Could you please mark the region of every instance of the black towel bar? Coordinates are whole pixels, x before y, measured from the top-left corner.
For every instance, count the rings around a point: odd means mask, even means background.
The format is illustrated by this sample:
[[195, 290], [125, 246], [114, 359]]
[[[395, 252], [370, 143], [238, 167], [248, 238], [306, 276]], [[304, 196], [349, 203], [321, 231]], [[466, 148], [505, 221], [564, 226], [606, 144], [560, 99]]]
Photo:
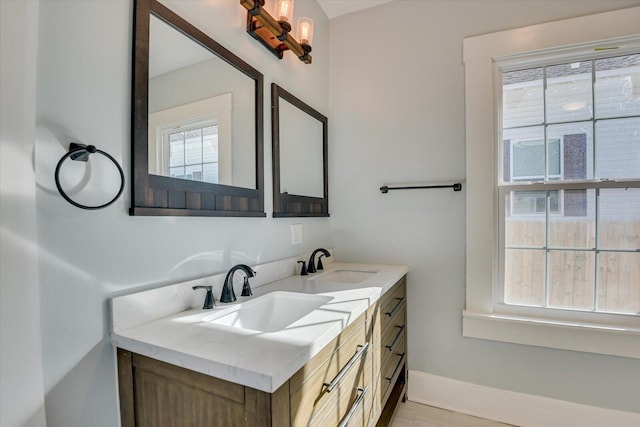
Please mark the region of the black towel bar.
[[423, 189], [446, 188], [451, 188], [455, 191], [461, 191], [462, 187], [462, 183], [453, 183], [455, 184], [443, 185], [437, 185], [415, 186], [392, 187], [384, 186], [380, 187], [380, 191], [384, 194], [388, 193], [388, 191], [393, 190], [400, 190], [419, 189]]

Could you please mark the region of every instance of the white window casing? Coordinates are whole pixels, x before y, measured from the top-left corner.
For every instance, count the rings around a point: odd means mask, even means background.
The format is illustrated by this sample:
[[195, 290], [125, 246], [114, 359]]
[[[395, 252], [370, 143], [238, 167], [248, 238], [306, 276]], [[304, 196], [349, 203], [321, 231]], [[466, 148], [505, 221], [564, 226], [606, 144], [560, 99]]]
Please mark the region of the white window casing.
[[640, 316], [549, 309], [533, 307], [517, 307], [501, 304], [499, 259], [500, 253], [498, 214], [500, 207], [497, 185], [501, 159], [496, 139], [501, 135], [499, 122], [502, 88], [495, 61], [501, 60], [504, 67], [505, 58], [521, 65], [527, 61], [539, 64], [540, 59], [568, 62], [573, 56], [579, 57], [598, 48], [616, 48], [607, 52], [609, 56], [640, 52], [640, 6], [622, 10], [542, 24], [464, 39], [465, 88], [466, 94], [466, 170], [467, 176], [466, 227], [466, 307], [463, 313], [463, 336], [524, 344], [636, 358], [640, 358]]
[[170, 108], [149, 114], [149, 174], [169, 175], [168, 164], [167, 143], [164, 139], [164, 131], [180, 125], [185, 126], [191, 124], [203, 124], [212, 123], [218, 125], [218, 134], [219, 184], [232, 185], [232, 137], [231, 133], [232, 99], [232, 93], [227, 93], [221, 95]]

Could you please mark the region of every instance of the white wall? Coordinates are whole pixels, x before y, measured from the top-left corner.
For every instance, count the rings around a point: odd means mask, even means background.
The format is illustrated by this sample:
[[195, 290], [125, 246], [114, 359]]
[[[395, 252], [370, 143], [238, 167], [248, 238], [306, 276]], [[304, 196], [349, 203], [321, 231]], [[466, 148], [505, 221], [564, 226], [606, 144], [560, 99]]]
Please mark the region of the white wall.
[[0, 130], [0, 255], [0, 425], [4, 427], [33, 427], [45, 425], [45, 416], [40, 335], [40, 315], [39, 311], [37, 246], [35, 206], [35, 176], [32, 164], [35, 129], [35, 95], [37, 44], [38, 4], [34, 2], [14, 2], [0, 1], [1, 30], [0, 41]]
[[[70, 141], [92, 144], [114, 156], [122, 164], [128, 184], [130, 176], [130, 128], [132, 0], [48, 0], [40, 3], [36, 160], [37, 168], [37, 207], [44, 377], [48, 426], [53, 427], [113, 427], [119, 424], [114, 351], [108, 341], [106, 300], [112, 296], [131, 292], [138, 288], [166, 284], [223, 272], [236, 263], [255, 264], [308, 252], [319, 246], [331, 247], [329, 219], [129, 217], [127, 213], [130, 199], [128, 185], [124, 195], [113, 205], [100, 211], [86, 211], [71, 206], [55, 191], [53, 172], [58, 159], [63, 155]], [[328, 116], [328, 20], [315, 1], [301, 1], [296, 4], [295, 16], [311, 16], [315, 23], [313, 65], [305, 65], [289, 52], [281, 62], [245, 33], [246, 12], [237, 1], [172, 1], [169, 6], [264, 74], [265, 172], [265, 206], [270, 217], [272, 209], [271, 187], [270, 84], [276, 82]], [[304, 245], [291, 246], [289, 226], [293, 223], [304, 223]]]
[[404, 1], [400, 0], [331, 20], [330, 199], [332, 206], [331, 228], [337, 258], [343, 261], [407, 262], [410, 272], [408, 277], [409, 369], [492, 387], [626, 411], [639, 412], [640, 384], [632, 373], [638, 371], [637, 360], [495, 342], [461, 337], [462, 313], [465, 301], [465, 191], [458, 193], [448, 190], [393, 191], [383, 196], [377, 188], [383, 185], [453, 181], [465, 178], [465, 150], [464, 73], [462, 58], [462, 42], [464, 37], [636, 5], [639, 1], [538, 1], [462, 0]]

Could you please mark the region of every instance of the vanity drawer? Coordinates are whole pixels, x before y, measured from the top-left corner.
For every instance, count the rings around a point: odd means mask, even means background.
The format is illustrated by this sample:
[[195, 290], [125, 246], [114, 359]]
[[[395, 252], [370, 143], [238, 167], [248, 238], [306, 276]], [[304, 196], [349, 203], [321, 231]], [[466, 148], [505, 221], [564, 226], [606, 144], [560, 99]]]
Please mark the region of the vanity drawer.
[[383, 299], [380, 303], [380, 311], [381, 327], [383, 331], [399, 316], [406, 305], [405, 281], [403, 278], [399, 283], [394, 286]]
[[371, 382], [371, 374], [370, 361], [367, 355], [371, 344], [366, 341], [366, 326], [363, 316], [335, 339], [290, 379], [290, 400], [291, 426], [306, 426], [323, 412], [323, 408], [339, 398], [344, 398], [358, 388]]
[[393, 353], [405, 351], [404, 347], [406, 332], [406, 324], [404, 316], [398, 317], [396, 322], [386, 329], [383, 333], [381, 341], [381, 357], [383, 366], [386, 361]]
[[292, 393], [296, 390], [322, 367], [339, 348], [343, 346], [353, 338], [353, 335], [358, 333], [362, 334], [364, 330], [364, 316], [361, 316], [344, 330], [308, 362], [295, 373], [290, 379], [290, 388]]
[[349, 427], [366, 427], [365, 420], [365, 416], [371, 404], [371, 398], [372, 388], [360, 375], [360, 379], [354, 383], [349, 387], [345, 384], [320, 411], [314, 419], [309, 424], [310, 427], [326, 427], [330, 426]]
[[397, 346], [396, 350], [392, 352], [384, 359], [378, 380], [378, 384], [380, 387], [380, 396], [383, 402], [385, 402], [403, 366], [406, 362], [406, 335], [403, 333]]

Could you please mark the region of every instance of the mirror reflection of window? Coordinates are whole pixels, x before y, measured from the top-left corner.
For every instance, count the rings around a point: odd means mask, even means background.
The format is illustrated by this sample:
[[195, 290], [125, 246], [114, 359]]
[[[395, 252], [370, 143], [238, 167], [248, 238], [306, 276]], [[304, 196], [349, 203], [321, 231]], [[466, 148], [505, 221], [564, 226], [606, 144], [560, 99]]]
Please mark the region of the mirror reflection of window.
[[[154, 16], [151, 16], [149, 48], [148, 149], [148, 165], [150, 174], [217, 184], [249, 188], [256, 188], [255, 162], [255, 127], [249, 118], [253, 117], [255, 89], [253, 80], [233, 68], [211, 52]], [[212, 145], [217, 138], [217, 149]]]
[[217, 184], [231, 185], [233, 169], [231, 135], [231, 124], [232, 106], [231, 93], [218, 96], [156, 112], [149, 115], [149, 173]]
[[218, 183], [218, 130], [217, 125], [209, 125], [204, 127], [200, 126], [186, 130], [179, 130], [167, 131], [163, 133], [163, 140], [167, 140], [169, 153], [168, 160], [169, 176], [179, 178], [214, 183]]

